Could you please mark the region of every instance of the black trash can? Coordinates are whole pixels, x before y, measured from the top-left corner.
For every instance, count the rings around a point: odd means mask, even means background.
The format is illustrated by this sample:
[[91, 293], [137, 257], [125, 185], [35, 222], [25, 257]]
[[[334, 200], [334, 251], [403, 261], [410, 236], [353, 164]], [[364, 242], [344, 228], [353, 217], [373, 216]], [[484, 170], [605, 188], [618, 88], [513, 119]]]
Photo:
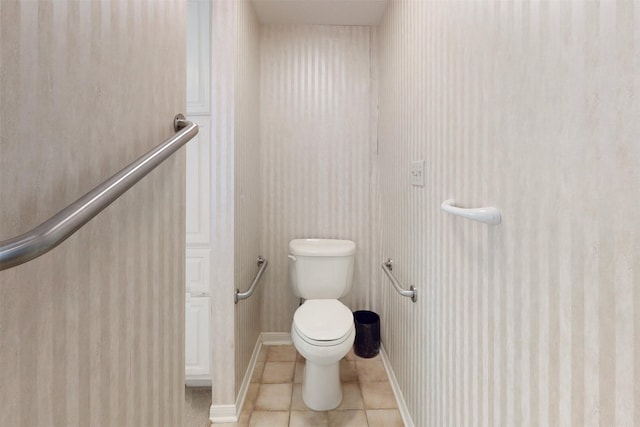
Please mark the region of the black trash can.
[[354, 318], [356, 334], [354, 345], [354, 351], [356, 355], [365, 358], [370, 358], [375, 356], [378, 354], [380, 346], [380, 319], [379, 315], [371, 311], [362, 310], [354, 312]]

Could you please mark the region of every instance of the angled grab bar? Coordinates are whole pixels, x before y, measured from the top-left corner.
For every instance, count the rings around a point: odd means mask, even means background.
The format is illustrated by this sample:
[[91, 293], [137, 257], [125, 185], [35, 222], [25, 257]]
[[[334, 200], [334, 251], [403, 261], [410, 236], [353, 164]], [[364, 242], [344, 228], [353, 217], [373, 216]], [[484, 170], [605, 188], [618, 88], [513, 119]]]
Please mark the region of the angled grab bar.
[[494, 207], [468, 208], [462, 208], [455, 206], [455, 199], [448, 199], [441, 204], [441, 209], [444, 211], [453, 215], [459, 216], [476, 221], [493, 225], [497, 225], [501, 223], [501, 214], [500, 210]]
[[121, 170], [111, 177], [41, 224], [29, 231], [16, 237], [0, 242], [0, 271], [25, 263], [48, 252], [60, 244], [108, 206], [135, 184], [195, 136], [198, 132], [198, 126], [185, 118], [181, 113], [174, 117], [174, 129], [177, 133]]
[[390, 257], [386, 262], [382, 263], [382, 268], [385, 273], [398, 293], [403, 296], [411, 298], [412, 302], [416, 303], [417, 299], [417, 290], [412, 284], [409, 290], [406, 290], [401, 287], [398, 281], [395, 277], [392, 272], [393, 266], [392, 267], [393, 261]]
[[251, 297], [255, 290], [257, 285], [265, 270], [268, 264], [268, 261], [260, 256], [257, 259], [257, 265], [259, 268], [257, 273], [249, 288], [246, 292], [241, 293], [239, 289], [236, 289], [234, 295], [234, 303], [237, 304], [239, 300], [243, 300]]

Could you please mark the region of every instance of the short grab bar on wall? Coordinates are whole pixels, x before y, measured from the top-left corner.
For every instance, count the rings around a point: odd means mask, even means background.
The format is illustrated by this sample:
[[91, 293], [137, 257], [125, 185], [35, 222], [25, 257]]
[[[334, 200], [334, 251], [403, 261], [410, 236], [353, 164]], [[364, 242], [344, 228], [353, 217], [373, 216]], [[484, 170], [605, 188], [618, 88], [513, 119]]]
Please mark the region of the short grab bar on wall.
[[19, 236], [0, 242], [0, 271], [25, 263], [50, 251], [69, 237], [103, 210], [195, 136], [198, 132], [198, 126], [185, 118], [181, 113], [174, 117], [174, 129], [177, 133], [117, 173], [35, 228]]
[[497, 225], [501, 223], [501, 214], [500, 210], [494, 207], [468, 208], [462, 208], [455, 206], [455, 199], [450, 199], [445, 201], [441, 205], [441, 209], [447, 213], [480, 222], [493, 225]]
[[234, 303], [237, 304], [239, 300], [243, 300], [251, 297], [255, 290], [257, 285], [265, 270], [268, 264], [268, 261], [260, 256], [257, 259], [257, 265], [259, 269], [254, 279], [249, 288], [246, 292], [240, 293], [240, 289], [236, 289], [234, 295]]
[[411, 298], [413, 302], [417, 302], [417, 290], [412, 284], [409, 290], [406, 290], [401, 287], [398, 281], [395, 277], [392, 272], [393, 266], [392, 268], [393, 261], [390, 257], [386, 262], [382, 263], [382, 268], [398, 293], [403, 296]]

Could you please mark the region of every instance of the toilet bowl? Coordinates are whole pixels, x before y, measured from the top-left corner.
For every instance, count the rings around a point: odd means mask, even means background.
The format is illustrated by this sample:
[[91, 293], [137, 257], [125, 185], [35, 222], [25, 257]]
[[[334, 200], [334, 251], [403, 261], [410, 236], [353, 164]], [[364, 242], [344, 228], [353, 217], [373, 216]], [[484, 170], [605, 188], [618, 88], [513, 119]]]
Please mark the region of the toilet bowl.
[[306, 361], [302, 385], [302, 395], [304, 403], [310, 408], [317, 411], [331, 410], [339, 406], [342, 400], [342, 392], [340, 383], [339, 362], [348, 352], [353, 345], [356, 336], [352, 311], [337, 299], [349, 293], [352, 283], [355, 248], [355, 243], [348, 240], [318, 239], [297, 239], [291, 241], [289, 245], [290, 273], [291, 283], [295, 294], [306, 301], [295, 311], [291, 332], [293, 344]]
[[339, 406], [342, 400], [342, 394], [339, 371], [339, 362], [349, 351], [353, 345], [355, 337], [355, 331], [352, 312], [337, 300], [322, 299], [322, 300], [307, 300], [295, 313], [291, 334], [293, 343], [297, 350], [306, 360], [302, 385], [302, 394], [303, 400], [308, 407], [317, 411], [331, 410]]

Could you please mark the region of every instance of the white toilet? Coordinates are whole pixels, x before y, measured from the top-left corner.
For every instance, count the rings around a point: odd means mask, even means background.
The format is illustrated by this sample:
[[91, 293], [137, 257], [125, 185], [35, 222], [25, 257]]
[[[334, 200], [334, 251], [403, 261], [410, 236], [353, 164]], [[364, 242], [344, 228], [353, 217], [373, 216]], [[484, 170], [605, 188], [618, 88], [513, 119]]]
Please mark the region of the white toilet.
[[354, 343], [355, 333], [353, 315], [350, 309], [337, 300], [350, 291], [352, 283], [355, 251], [356, 247], [354, 242], [347, 240], [319, 239], [296, 239], [289, 242], [290, 277], [294, 293], [306, 301], [295, 311], [291, 334], [294, 346], [306, 360], [302, 386], [302, 399], [308, 407], [317, 411], [331, 410], [339, 406], [342, 400], [342, 391], [340, 383], [339, 362], [348, 352]]

